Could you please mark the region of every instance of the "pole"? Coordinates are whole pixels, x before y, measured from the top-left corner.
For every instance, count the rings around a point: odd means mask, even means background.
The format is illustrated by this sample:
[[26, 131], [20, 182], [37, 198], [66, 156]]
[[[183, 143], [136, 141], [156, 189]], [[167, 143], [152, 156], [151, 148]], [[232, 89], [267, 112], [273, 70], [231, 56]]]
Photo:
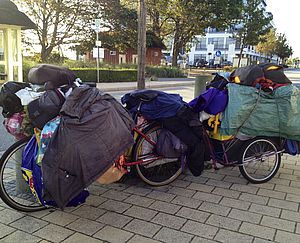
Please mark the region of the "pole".
[[139, 0], [139, 4], [138, 25], [138, 66], [137, 81], [138, 89], [145, 89], [145, 74], [146, 54], [146, 5], [145, 0]]
[[[97, 67], [97, 83], [101, 82], [100, 81], [99, 78], [100, 80], [99, 64], [99, 47], [97, 44], [97, 56], [96, 61], [97, 65], [96, 63]], [[96, 43], [98, 40], [98, 36], [99, 36], [98, 32], [96, 32]]]

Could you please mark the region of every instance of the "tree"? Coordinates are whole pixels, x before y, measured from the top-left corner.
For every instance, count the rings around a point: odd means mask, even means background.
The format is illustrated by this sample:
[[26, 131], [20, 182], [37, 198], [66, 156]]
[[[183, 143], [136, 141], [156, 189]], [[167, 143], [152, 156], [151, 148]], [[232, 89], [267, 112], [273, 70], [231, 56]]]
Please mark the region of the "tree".
[[277, 36], [276, 32], [274, 28], [272, 28], [268, 33], [262, 36], [260, 41], [257, 46], [256, 50], [260, 53], [264, 54], [265, 56], [270, 58], [271, 59], [276, 53], [277, 40]]
[[287, 40], [285, 34], [279, 34], [277, 38], [277, 41], [275, 50], [275, 54], [280, 58], [281, 58], [282, 62], [285, 63], [285, 60], [293, 54], [293, 52], [292, 47], [289, 46], [287, 42]]
[[271, 25], [271, 20], [274, 18], [270, 12], [266, 12], [266, 10], [261, 0], [247, 0], [243, 1], [243, 5], [240, 17], [236, 21], [236, 27], [234, 33], [234, 35], [238, 42], [241, 44], [240, 49], [238, 65], [239, 67], [242, 56], [242, 53], [245, 47], [249, 45], [255, 46], [259, 43], [263, 35], [269, 32]]
[[83, 17], [89, 7], [88, 1], [70, 0], [15, 0], [18, 5], [25, 10], [27, 14], [36, 25], [37, 27], [34, 31], [38, 38], [38, 41], [41, 46], [41, 58], [42, 62], [46, 62], [54, 48], [58, 47], [61, 45], [75, 42], [79, 32], [87, 22], [85, 22]]

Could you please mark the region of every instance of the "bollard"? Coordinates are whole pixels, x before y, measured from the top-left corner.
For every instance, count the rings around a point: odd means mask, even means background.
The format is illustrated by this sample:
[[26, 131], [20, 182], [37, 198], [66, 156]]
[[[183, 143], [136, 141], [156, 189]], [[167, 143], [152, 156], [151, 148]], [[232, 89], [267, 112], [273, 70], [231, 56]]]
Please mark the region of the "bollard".
[[204, 90], [205, 92], [207, 82], [210, 82], [211, 81], [213, 77], [210, 75], [202, 75], [200, 76], [201, 75], [197, 76], [195, 80], [194, 95], [195, 98], [199, 96]]

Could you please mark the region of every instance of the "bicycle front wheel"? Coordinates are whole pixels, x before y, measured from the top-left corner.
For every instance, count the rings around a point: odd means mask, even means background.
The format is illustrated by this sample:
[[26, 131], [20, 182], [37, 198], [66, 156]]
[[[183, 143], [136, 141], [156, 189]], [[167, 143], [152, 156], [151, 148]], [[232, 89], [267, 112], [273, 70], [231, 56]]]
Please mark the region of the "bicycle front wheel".
[[28, 185], [23, 178], [21, 170], [22, 154], [23, 151], [30, 138], [26, 138], [13, 144], [3, 155], [0, 160], [0, 198], [10, 207], [19, 211], [28, 212], [33, 212], [42, 210], [46, 208], [38, 202], [31, 192]]
[[242, 149], [241, 164], [239, 167], [241, 174], [250, 182], [256, 184], [263, 183], [268, 181], [272, 179], [276, 174], [279, 169], [281, 161], [281, 155], [276, 146], [271, 140], [263, 138], [255, 138], [252, 140], [247, 141]]
[[[139, 136], [135, 145], [133, 157], [134, 161], [144, 160], [146, 162], [136, 165], [136, 169], [139, 176], [144, 182], [152, 186], [161, 186], [166, 185], [170, 183], [176, 179], [182, 172], [182, 158], [167, 158], [157, 155], [156, 152], [155, 145], [151, 144], [145, 137]], [[156, 143], [162, 128], [159, 124], [152, 124], [143, 130], [143, 132], [147, 138]]]

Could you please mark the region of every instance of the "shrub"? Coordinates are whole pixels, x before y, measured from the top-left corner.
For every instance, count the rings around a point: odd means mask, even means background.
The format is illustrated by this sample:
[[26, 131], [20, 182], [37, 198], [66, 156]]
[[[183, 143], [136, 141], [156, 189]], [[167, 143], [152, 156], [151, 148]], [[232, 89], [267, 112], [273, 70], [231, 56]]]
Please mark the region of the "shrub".
[[185, 77], [185, 76], [182, 70], [178, 68], [174, 67], [170, 67], [152, 66], [147, 66], [146, 69], [146, 76], [149, 77], [153, 77], [151, 76], [162, 78], [174, 78]]

